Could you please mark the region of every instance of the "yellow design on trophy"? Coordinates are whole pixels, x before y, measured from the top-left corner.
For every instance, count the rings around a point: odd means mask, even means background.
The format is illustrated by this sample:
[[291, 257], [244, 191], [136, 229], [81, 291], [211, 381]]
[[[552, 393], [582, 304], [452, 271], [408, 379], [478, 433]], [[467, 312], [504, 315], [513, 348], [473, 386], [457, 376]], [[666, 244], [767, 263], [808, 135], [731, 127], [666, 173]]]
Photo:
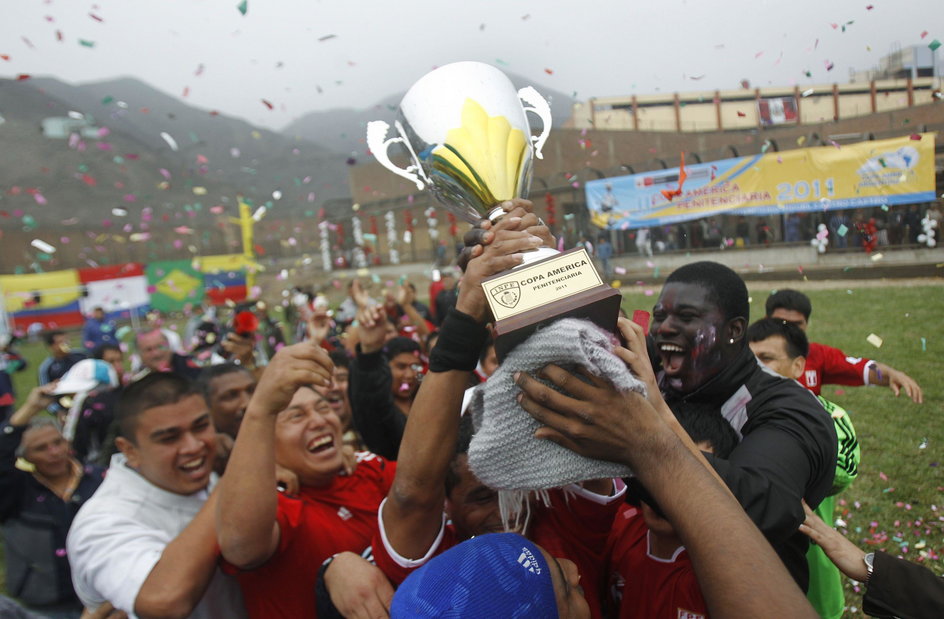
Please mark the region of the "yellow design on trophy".
[[433, 169], [448, 175], [459, 181], [484, 204], [496, 204], [519, 195], [518, 186], [528, 143], [525, 134], [519, 129], [513, 128], [505, 116], [489, 116], [483, 107], [471, 99], [466, 99], [461, 112], [462, 126], [448, 131], [445, 143], [433, 151]]

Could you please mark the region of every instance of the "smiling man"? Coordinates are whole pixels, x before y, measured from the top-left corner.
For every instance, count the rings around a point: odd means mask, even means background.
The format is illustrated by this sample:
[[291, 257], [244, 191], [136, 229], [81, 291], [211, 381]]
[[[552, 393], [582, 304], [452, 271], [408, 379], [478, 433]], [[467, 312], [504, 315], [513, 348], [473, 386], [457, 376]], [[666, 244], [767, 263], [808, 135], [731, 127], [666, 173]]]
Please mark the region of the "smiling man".
[[[680, 267], [669, 276], [653, 311], [649, 347], [658, 353], [651, 365], [642, 362], [644, 346], [638, 332], [624, 359], [631, 363], [634, 371], [648, 386], [649, 407], [667, 412], [676, 403], [702, 403], [717, 409], [743, 438], [726, 459], [709, 454], [703, 455], [766, 537], [803, 591], [807, 590], [808, 571], [804, 554], [809, 544], [796, 529], [805, 517], [800, 500], [817, 506], [831, 489], [838, 444], [832, 420], [812, 395], [797, 384], [762, 368], [746, 344], [745, 331], [749, 314], [748, 292], [741, 278], [727, 266], [711, 262], [697, 262]], [[586, 456], [633, 466], [631, 450], [622, 447], [633, 444], [634, 437], [627, 421], [640, 408], [604, 381], [597, 380], [594, 389], [572, 386], [571, 373], [548, 365], [541, 376], [574, 392], [573, 397], [560, 395], [522, 372], [515, 381], [525, 392], [520, 405], [549, 428], [536, 434], [567, 446]]]
[[237, 582], [217, 569], [218, 552], [214, 527], [215, 493], [209, 493], [217, 477], [212, 473], [216, 449], [216, 433], [204, 398], [186, 378], [170, 373], [154, 373], [127, 387], [118, 404], [119, 437], [115, 440], [120, 453], [113, 456], [106, 479], [93, 498], [85, 504], [76, 517], [66, 542], [76, 591], [86, 606], [94, 609], [108, 601], [130, 615], [216, 618], [245, 617]]
[[[281, 349], [265, 370], [246, 411], [221, 487], [219, 507], [216, 516], [220, 548], [229, 568], [237, 572], [250, 616], [257, 619], [315, 617], [315, 586], [319, 563], [341, 551], [360, 551], [367, 546], [377, 526], [376, 510], [390, 488], [396, 466], [370, 453], [360, 453], [355, 471], [347, 471], [343, 454], [341, 424], [330, 402], [315, 389], [329, 386], [334, 378], [333, 365], [325, 350], [309, 341]], [[301, 487], [297, 497], [277, 491], [276, 465], [294, 473]]]
[[668, 405], [680, 401], [714, 405], [743, 438], [727, 459], [707, 455], [708, 460], [776, 550], [802, 589], [806, 591], [808, 576], [805, 554], [808, 542], [796, 529], [805, 517], [799, 499], [817, 506], [831, 489], [838, 445], [832, 421], [820, 404], [794, 381], [784, 379], [761, 367], [748, 346], [745, 335], [750, 310], [746, 285], [733, 270], [720, 264], [706, 261], [686, 265], [671, 273], [653, 310], [650, 334], [658, 359], [655, 363], [660, 389]]

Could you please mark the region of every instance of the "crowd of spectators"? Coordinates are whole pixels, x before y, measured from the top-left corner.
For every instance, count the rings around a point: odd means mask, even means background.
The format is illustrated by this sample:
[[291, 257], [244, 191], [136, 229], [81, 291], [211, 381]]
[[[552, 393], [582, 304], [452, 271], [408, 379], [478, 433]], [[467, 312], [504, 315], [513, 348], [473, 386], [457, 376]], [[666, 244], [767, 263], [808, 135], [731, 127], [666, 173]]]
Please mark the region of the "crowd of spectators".
[[875, 251], [878, 247], [901, 246], [926, 246], [924, 219], [936, 221], [936, 230], [944, 224], [939, 203], [929, 203], [845, 210], [785, 214], [781, 216], [712, 216], [681, 223], [649, 227], [623, 232], [622, 252], [650, 257], [655, 253], [696, 250], [737, 249], [778, 244], [808, 244], [820, 234], [819, 225], [824, 224], [828, 231], [827, 251]]
[[[903, 371], [805, 339], [813, 307], [799, 291], [780, 291], [768, 300], [765, 317], [751, 325], [747, 289], [738, 274], [715, 262], [691, 262], [669, 275], [646, 326], [621, 317], [610, 335], [587, 322], [568, 319], [547, 327], [498, 360], [482, 280], [520, 264], [525, 251], [556, 242], [525, 201], [514, 201], [500, 221], [477, 228], [460, 256], [462, 275], [447, 270], [429, 289], [427, 306], [406, 279], [370, 297], [367, 283], [352, 279], [339, 306], [303, 286], [286, 292], [286, 324], [271, 319], [265, 302], [195, 312], [180, 336], [155, 313], [123, 342], [114, 323], [96, 308], [82, 334], [83, 354], [72, 350], [67, 332], [46, 333], [49, 356], [37, 369], [36, 385], [15, 409], [9, 372], [27, 371], [13, 341], [3, 341], [0, 401], [0, 505], [9, 596], [0, 600], [3, 617], [438, 617], [676, 617], [739, 616], [840, 617], [844, 603], [839, 570], [865, 584], [865, 609], [879, 616], [932, 617], [944, 610], [941, 581], [920, 567], [877, 553], [863, 553], [829, 527], [834, 497], [855, 479], [860, 454], [849, 414], [817, 396], [821, 384], [880, 385], [920, 403], [921, 387]], [[607, 271], [612, 250], [605, 238], [594, 250]], [[708, 220], [705, 238], [723, 237], [720, 226]]]

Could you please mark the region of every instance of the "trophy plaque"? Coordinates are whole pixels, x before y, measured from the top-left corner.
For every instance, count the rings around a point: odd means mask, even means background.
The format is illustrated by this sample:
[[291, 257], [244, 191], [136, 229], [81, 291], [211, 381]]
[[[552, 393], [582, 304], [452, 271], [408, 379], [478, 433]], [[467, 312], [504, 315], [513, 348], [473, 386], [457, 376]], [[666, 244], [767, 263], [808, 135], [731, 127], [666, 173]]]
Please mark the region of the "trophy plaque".
[[[516, 90], [506, 75], [492, 65], [476, 62], [459, 62], [440, 67], [420, 78], [409, 90], [399, 105], [395, 136], [388, 138], [389, 123], [374, 120], [367, 125], [367, 145], [380, 164], [416, 185], [418, 189], [428, 188], [443, 206], [471, 224], [486, 218], [496, 222], [504, 212], [499, 204], [516, 197], [526, 198], [530, 187], [533, 158], [543, 159], [541, 150], [551, 130], [550, 107], [533, 87]], [[587, 318], [611, 332], [615, 331], [621, 295], [602, 281], [585, 249], [576, 249], [561, 253], [544, 246], [525, 254], [525, 263], [482, 283], [495, 320], [496, 351], [500, 359], [542, 324], [563, 317]], [[391, 162], [388, 149], [398, 143], [406, 150], [410, 163], [404, 169]], [[540, 135], [532, 136], [527, 116], [528, 111], [540, 116], [543, 125]]]

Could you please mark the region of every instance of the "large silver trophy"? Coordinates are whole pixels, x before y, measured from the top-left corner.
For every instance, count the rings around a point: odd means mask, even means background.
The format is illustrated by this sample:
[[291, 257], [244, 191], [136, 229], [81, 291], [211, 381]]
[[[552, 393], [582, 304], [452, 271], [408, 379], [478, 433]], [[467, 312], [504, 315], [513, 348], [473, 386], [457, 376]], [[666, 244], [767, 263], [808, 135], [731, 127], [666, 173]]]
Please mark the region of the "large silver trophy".
[[[471, 224], [487, 218], [495, 222], [503, 213], [501, 202], [529, 195], [533, 158], [543, 159], [541, 150], [551, 129], [550, 107], [544, 98], [531, 86], [517, 91], [506, 75], [492, 65], [476, 62], [459, 62], [440, 67], [420, 78], [403, 97], [394, 126], [397, 134], [389, 138], [390, 124], [374, 120], [367, 125], [367, 146], [383, 166], [414, 183], [419, 190], [428, 188], [444, 206]], [[561, 253], [549, 248], [540, 248], [528, 254], [523, 265], [482, 282], [495, 320], [496, 348], [500, 358], [543, 322], [566, 316], [584, 317], [614, 331], [619, 307], [619, 293], [602, 282], [584, 248]], [[405, 169], [392, 163], [387, 150], [394, 144], [401, 144], [411, 160]], [[526, 112], [536, 113], [544, 124], [540, 135], [532, 136]]]

